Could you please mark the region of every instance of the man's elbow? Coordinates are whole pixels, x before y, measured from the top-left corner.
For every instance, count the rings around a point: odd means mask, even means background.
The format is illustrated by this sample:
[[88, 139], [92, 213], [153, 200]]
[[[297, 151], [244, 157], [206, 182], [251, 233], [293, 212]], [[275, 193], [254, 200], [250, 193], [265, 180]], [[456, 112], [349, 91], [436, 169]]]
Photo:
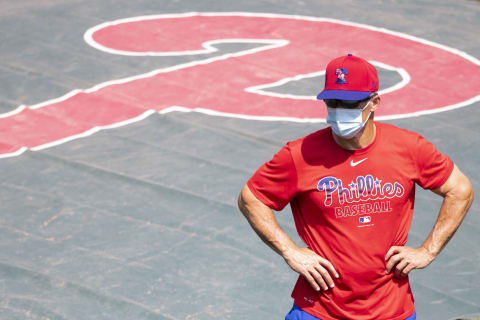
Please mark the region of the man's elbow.
[[238, 196], [237, 203], [238, 208], [241, 210], [244, 204], [244, 201], [242, 193], [243, 189], [242, 189], [239, 194]]
[[241, 190], [238, 196], [237, 203], [238, 207], [243, 214], [244, 214], [247, 203], [246, 194], [247, 193], [246, 188], [248, 188], [249, 187], [245, 184]]
[[466, 201], [469, 207], [472, 202], [473, 202], [474, 196], [474, 190], [473, 186], [470, 181], [465, 175], [461, 182], [460, 182], [456, 184], [456, 185], [447, 196], [449, 196], [455, 199], [456, 200], [462, 201]]
[[473, 202], [474, 198], [474, 190], [473, 186], [469, 180], [467, 178], [467, 182], [468, 182], [464, 187], [464, 191], [463, 189], [464, 195], [469, 201], [469, 205], [470, 204]]

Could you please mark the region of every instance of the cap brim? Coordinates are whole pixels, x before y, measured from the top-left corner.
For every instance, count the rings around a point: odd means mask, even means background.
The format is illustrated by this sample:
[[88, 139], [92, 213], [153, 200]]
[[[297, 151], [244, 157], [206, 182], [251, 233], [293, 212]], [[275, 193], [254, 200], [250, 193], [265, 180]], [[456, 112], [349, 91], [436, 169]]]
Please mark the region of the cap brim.
[[317, 99], [320, 100], [330, 99], [347, 100], [362, 100], [367, 98], [373, 93], [371, 92], [356, 91], [338, 90], [325, 90], [323, 91], [317, 95]]

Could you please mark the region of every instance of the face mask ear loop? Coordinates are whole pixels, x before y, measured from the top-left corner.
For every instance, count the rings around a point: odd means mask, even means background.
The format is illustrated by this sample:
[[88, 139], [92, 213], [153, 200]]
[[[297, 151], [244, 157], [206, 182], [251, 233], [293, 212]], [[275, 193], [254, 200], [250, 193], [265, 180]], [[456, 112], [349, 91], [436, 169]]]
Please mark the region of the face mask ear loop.
[[[362, 124], [362, 127], [367, 123], [371, 114], [371, 111], [370, 111], [366, 119]], [[362, 109], [362, 112], [366, 109], [371, 102], [372, 100], [370, 99], [366, 106]]]

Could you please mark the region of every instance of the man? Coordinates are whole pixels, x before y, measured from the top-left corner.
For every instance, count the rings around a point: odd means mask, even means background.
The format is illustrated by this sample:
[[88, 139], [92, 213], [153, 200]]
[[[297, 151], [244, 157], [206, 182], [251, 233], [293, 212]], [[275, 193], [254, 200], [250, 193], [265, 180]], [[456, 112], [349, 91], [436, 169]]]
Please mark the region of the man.
[[[329, 127], [287, 144], [271, 160], [260, 167], [243, 188], [239, 197], [239, 208], [262, 240], [284, 258], [286, 263], [300, 275], [293, 291], [294, 306], [285, 319], [318, 319], [393, 320], [416, 319], [414, 301], [407, 276], [411, 270], [424, 268], [432, 262], [456, 231], [473, 201], [473, 189], [469, 181], [449, 158], [437, 151], [435, 147], [418, 134], [386, 124], [374, 122], [374, 113], [380, 106], [381, 100], [377, 93], [379, 83], [376, 69], [365, 60], [350, 54], [331, 61], [326, 68], [325, 88], [318, 96], [327, 106]], [[415, 183], [440, 195], [444, 198], [436, 223], [421, 247], [415, 248], [405, 246], [412, 218], [415, 193]], [[298, 234], [308, 248], [299, 248], [277, 224], [272, 210], [281, 210], [290, 202]]]

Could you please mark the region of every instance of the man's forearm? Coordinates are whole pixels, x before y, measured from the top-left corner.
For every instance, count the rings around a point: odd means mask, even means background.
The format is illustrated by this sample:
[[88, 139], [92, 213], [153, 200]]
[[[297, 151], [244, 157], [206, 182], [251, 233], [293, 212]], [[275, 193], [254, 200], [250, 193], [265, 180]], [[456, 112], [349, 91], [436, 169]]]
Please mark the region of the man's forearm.
[[467, 177], [455, 166], [452, 173], [446, 182], [439, 188], [433, 191], [444, 198], [437, 220], [431, 232], [420, 248], [413, 248], [405, 246], [392, 246], [388, 251], [385, 257], [386, 265], [386, 273], [394, 271], [397, 276], [406, 277], [412, 269], [423, 269], [432, 262], [451, 238], [463, 220], [473, 200], [473, 188]]
[[327, 290], [334, 287], [333, 277], [339, 278], [339, 275], [331, 263], [308, 248], [299, 248], [281, 228], [278, 224], [272, 210], [254, 197], [248, 186], [244, 186], [240, 194], [238, 201], [239, 208], [257, 234], [266, 244], [283, 257], [290, 268], [304, 277], [310, 284], [314, 290]]
[[464, 187], [455, 189], [445, 195], [437, 220], [430, 234], [422, 245], [428, 252], [434, 256], [438, 255], [454, 234], [460, 225], [472, 203], [473, 199], [473, 190], [468, 182]]

